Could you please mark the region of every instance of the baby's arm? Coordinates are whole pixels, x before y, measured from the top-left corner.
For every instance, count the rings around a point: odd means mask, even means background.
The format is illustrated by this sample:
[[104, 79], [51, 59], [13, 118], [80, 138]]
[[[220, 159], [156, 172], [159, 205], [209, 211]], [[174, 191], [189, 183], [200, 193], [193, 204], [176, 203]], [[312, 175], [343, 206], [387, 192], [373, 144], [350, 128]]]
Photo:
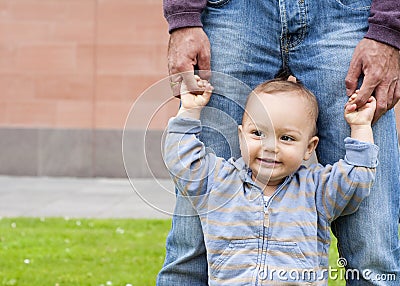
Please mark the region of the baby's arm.
[[358, 90], [356, 93], [351, 96], [345, 106], [345, 111], [344, 115], [347, 122], [350, 126], [351, 130], [351, 137], [360, 141], [374, 143], [372, 130], [371, 125], [376, 107], [376, 101], [374, 97], [370, 97], [365, 105], [357, 109], [357, 106], [354, 102], [358, 94]]
[[344, 116], [351, 129], [351, 138], [345, 138], [346, 157], [332, 165], [323, 166], [317, 166], [313, 174], [315, 182], [317, 186], [317, 208], [330, 222], [341, 215], [346, 215], [355, 212], [364, 198], [369, 194], [372, 185], [374, 181], [377, 163], [378, 146], [373, 144], [373, 135], [371, 125], [376, 106], [376, 101], [374, 97], [370, 97], [367, 103], [358, 109], [354, 101], [358, 94], [358, 91], [349, 98], [345, 106]]
[[205, 80], [202, 80], [199, 76], [195, 75], [195, 78], [197, 82], [198, 88], [205, 91], [201, 94], [196, 94], [192, 92], [194, 91], [189, 91], [183, 81], [180, 95], [181, 101], [181, 106], [176, 117], [182, 117], [196, 119], [200, 119], [200, 113], [203, 107], [207, 104], [210, 99], [212, 92], [213, 88], [209, 82]]
[[204, 144], [197, 138], [201, 131], [201, 124], [199, 120], [201, 109], [209, 102], [213, 88], [208, 82], [195, 75], [198, 87], [197, 93], [202, 93], [196, 95], [194, 90], [188, 90], [183, 80], [180, 91], [181, 105], [177, 115], [169, 120], [168, 129], [166, 133], [163, 158], [166, 165], [171, 175], [180, 194], [187, 196], [197, 210], [207, 205], [209, 188], [212, 183], [213, 174], [219, 170], [216, 166], [218, 162], [222, 162], [222, 159], [217, 157], [206, 149]]

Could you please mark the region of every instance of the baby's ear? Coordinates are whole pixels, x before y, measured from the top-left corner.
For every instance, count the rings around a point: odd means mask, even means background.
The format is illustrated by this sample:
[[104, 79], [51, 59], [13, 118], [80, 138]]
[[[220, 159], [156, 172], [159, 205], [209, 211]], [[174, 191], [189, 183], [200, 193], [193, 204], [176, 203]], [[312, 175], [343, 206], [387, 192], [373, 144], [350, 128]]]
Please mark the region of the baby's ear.
[[291, 75], [290, 75], [287, 80], [288, 81], [292, 82], [297, 83], [297, 81], [296, 77], [295, 77]]
[[238, 136], [240, 144], [241, 144], [242, 139], [243, 135], [243, 132], [242, 125], [238, 125]]
[[319, 139], [317, 136], [313, 136], [309, 141], [308, 143], [307, 150], [305, 154], [303, 159], [306, 161], [310, 159], [318, 144], [319, 140]]
[[247, 148], [246, 139], [243, 132], [243, 128], [242, 125], [238, 125], [238, 133], [239, 145], [240, 151], [242, 155], [247, 153]]

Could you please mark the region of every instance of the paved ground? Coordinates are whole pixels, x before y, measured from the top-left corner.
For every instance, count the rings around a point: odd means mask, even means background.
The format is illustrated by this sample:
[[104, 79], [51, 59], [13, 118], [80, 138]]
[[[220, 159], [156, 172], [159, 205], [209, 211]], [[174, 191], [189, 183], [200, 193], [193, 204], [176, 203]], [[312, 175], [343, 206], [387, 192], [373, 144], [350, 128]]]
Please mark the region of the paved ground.
[[0, 217], [12, 217], [21, 216], [44, 217], [113, 218], [167, 218], [171, 217], [175, 200], [172, 181], [168, 180], [142, 179], [135, 179], [130, 182], [126, 179], [82, 178], [23, 177], [0, 176]]

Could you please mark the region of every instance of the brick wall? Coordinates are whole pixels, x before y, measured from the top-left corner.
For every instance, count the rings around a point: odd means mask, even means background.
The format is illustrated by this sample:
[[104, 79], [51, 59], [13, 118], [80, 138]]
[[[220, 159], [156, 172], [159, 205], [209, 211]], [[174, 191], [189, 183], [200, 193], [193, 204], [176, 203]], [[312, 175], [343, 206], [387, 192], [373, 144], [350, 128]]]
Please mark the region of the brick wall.
[[[122, 161], [121, 149], [122, 131], [131, 106], [143, 91], [167, 75], [166, 53], [168, 38], [167, 26], [162, 13], [162, 0], [0, 0], [0, 174], [62, 176], [96, 176], [121, 177], [126, 176]], [[149, 159], [143, 157], [141, 146], [144, 134], [140, 131], [132, 131], [134, 135], [131, 140], [133, 153], [129, 155], [135, 159], [132, 176], [149, 176], [145, 169]], [[159, 150], [159, 131], [166, 124], [168, 117], [176, 111], [178, 102], [166, 105], [149, 127], [155, 130], [147, 144], [156, 145], [150, 149]], [[143, 129], [143, 120], [150, 112], [145, 108], [135, 110], [136, 120], [130, 120], [130, 129]], [[153, 106], [159, 101], [156, 94], [140, 98], [142, 106]], [[161, 164], [161, 168], [155, 170], [155, 175], [166, 176]]]
[[[0, 0], [0, 174], [62, 176], [95, 176], [122, 177], [126, 176], [121, 153], [122, 130], [130, 108], [137, 98], [152, 85], [167, 75], [167, 64], [166, 55], [168, 38], [167, 25], [162, 14], [162, 0]], [[130, 116], [129, 125], [130, 131], [127, 135], [126, 155], [130, 164], [128, 172], [132, 177], [168, 176], [160, 160], [160, 136], [169, 117], [177, 111], [177, 100], [165, 105], [150, 122], [151, 133], [144, 133], [144, 128], [149, 122], [149, 116], [160, 104], [160, 94], [169, 89], [168, 84], [153, 89], [141, 98], [141, 108], [135, 109], [134, 118]]]
[[168, 39], [167, 26], [162, 14], [161, 0], [146, 0], [142, 1], [126, 0], [0, 0], [0, 126], [8, 126], [66, 128], [102, 128], [121, 129], [133, 101], [149, 86], [167, 75], [166, 48]]

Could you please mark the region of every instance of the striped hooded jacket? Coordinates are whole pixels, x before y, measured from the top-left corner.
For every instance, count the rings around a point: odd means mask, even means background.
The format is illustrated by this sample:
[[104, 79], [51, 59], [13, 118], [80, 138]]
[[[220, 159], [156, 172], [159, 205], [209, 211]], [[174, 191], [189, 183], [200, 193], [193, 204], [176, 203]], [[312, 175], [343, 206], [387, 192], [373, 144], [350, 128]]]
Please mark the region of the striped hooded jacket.
[[242, 158], [225, 160], [214, 155], [197, 137], [201, 131], [201, 121], [177, 117], [170, 120], [165, 142], [164, 160], [181, 195], [188, 196], [199, 215], [203, 229], [209, 267], [209, 285], [327, 285], [328, 252], [330, 243], [330, 224], [337, 216], [354, 213], [361, 202], [368, 194], [374, 180], [378, 149], [376, 145], [362, 142], [349, 138], [345, 139], [346, 157], [333, 165], [324, 166], [317, 164], [307, 167], [302, 166], [294, 173], [286, 178], [269, 200], [265, 201], [261, 190], [251, 178], [251, 171], [246, 166]]

